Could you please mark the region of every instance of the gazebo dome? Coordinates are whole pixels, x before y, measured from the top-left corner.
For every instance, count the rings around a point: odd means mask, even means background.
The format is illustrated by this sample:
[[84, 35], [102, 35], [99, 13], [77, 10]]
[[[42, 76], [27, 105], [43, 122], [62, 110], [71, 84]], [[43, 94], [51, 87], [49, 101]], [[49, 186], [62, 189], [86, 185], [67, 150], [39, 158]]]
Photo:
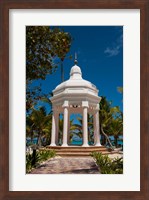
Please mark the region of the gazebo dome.
[[88, 81], [83, 79], [82, 77], [82, 73], [80, 67], [75, 64], [71, 69], [70, 72], [70, 76], [69, 80], [63, 82], [56, 87], [54, 91], [53, 89], [53, 95], [54, 95], [51, 100], [55, 98], [54, 97], [63, 93], [64, 94], [73, 94], [77, 95], [82, 94], [89, 94], [94, 96], [98, 98], [98, 91], [95, 85]]

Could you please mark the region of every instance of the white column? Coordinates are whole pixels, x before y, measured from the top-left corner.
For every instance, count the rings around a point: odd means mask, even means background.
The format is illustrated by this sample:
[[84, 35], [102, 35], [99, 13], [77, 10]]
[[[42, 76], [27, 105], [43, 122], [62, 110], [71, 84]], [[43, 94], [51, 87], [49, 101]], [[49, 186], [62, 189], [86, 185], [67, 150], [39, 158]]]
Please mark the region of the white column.
[[94, 123], [94, 145], [97, 146], [101, 146], [100, 139], [100, 131], [99, 116], [99, 105], [97, 105], [96, 110], [96, 111], [93, 117]]
[[69, 144], [70, 140], [70, 114], [68, 109], [68, 131], [67, 140], [67, 144]]
[[83, 111], [83, 145], [81, 146], [89, 146], [88, 143], [88, 121], [87, 117], [88, 107], [88, 102], [87, 101], [83, 101], [82, 103]]
[[59, 112], [56, 112], [56, 118], [55, 116], [56, 124], [55, 122], [56, 126], [56, 145], [58, 145], [58, 141], [59, 131]]
[[68, 146], [67, 142], [68, 132], [68, 101], [65, 101], [63, 105], [64, 109], [64, 113], [63, 126], [63, 142], [62, 146]]
[[56, 140], [55, 142], [56, 138], [56, 113], [54, 109], [53, 108], [52, 122], [52, 129], [51, 138], [51, 142], [50, 146], [56, 146]]

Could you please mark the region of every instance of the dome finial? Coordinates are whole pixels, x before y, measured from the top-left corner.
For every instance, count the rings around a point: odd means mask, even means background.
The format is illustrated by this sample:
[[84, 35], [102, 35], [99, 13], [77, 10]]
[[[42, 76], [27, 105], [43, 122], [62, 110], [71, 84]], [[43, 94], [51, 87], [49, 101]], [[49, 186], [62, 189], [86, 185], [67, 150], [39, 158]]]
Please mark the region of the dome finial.
[[77, 59], [77, 53], [75, 51], [75, 61], [74, 62], [76, 66], [78, 62]]

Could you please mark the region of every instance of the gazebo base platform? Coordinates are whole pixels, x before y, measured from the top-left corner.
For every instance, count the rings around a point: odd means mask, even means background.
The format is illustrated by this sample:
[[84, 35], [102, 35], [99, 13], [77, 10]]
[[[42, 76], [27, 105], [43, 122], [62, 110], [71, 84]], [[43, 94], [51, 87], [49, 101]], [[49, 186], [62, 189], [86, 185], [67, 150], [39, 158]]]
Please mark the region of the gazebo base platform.
[[53, 150], [55, 150], [56, 154], [60, 156], [90, 156], [92, 152], [99, 152], [103, 154], [107, 154], [111, 153], [107, 150], [107, 148], [103, 146], [91, 146], [87, 147], [77, 146], [69, 146], [65, 147], [59, 146], [47, 146], [46, 149]]

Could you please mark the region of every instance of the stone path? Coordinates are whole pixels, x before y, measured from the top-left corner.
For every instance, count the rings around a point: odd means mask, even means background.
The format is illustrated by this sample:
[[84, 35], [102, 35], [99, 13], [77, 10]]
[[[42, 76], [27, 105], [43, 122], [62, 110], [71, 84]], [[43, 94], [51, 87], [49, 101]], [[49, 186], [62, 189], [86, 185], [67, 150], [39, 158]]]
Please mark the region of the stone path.
[[92, 157], [56, 157], [54, 158], [53, 158], [40, 165], [38, 168], [32, 170], [31, 173], [32, 174], [100, 174], [100, 173], [96, 164]]

